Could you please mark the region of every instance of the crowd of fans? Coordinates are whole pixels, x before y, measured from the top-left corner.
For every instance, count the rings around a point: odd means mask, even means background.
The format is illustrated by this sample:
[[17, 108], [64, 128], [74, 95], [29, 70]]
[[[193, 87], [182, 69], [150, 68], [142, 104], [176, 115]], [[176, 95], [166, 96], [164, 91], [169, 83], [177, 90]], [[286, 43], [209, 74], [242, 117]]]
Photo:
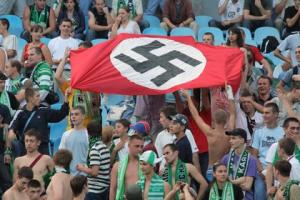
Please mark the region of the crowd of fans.
[[[171, 30], [177, 27], [189, 27], [197, 35], [199, 29], [190, 0], [149, 0], [144, 12], [142, 0], [113, 0], [111, 5], [106, 5], [105, 0], [57, 0], [48, 6], [45, 0], [35, 0], [29, 5], [23, 1], [4, 0], [0, 3], [0, 181], [2, 200], [23, 200], [87, 199], [132, 200], [147, 199], [152, 200], [165, 199], [252, 200], [276, 199], [295, 200], [300, 198], [300, 0], [220, 0], [217, 9], [221, 20], [211, 19], [208, 25], [228, 32], [227, 41], [221, 45], [225, 48], [239, 48], [245, 55], [244, 63], [241, 73], [241, 82], [238, 90], [233, 92], [230, 85], [210, 88], [177, 91], [173, 93], [174, 101], [168, 101], [164, 95], [118, 96], [123, 106], [109, 104], [118, 95], [93, 93], [70, 88], [71, 67], [69, 61], [70, 50], [87, 49], [93, 46], [91, 40], [98, 38], [105, 39], [113, 39], [120, 33], [141, 34], [150, 24], [142, 15], [156, 15], [161, 18], [161, 27], [169, 34]], [[273, 52], [282, 62], [282, 71], [278, 78], [273, 77], [274, 63], [263, 55], [257, 47], [246, 43], [244, 30], [240, 26], [248, 28], [252, 33], [259, 27], [268, 26], [276, 27], [280, 33], [282, 40]], [[52, 154], [49, 123], [55, 123], [67, 118], [66, 130], [59, 130], [59, 150]], [[9, 33], [10, 21], [1, 15], [12, 14], [20, 15], [22, 9], [23, 32], [19, 35]], [[202, 38], [204, 45], [214, 46], [215, 35], [207, 31]], [[20, 37], [28, 41], [22, 52], [18, 51], [18, 41]], [[47, 45], [42, 42], [42, 36], [51, 39]], [[59, 109], [53, 109], [53, 105], [61, 105]]]

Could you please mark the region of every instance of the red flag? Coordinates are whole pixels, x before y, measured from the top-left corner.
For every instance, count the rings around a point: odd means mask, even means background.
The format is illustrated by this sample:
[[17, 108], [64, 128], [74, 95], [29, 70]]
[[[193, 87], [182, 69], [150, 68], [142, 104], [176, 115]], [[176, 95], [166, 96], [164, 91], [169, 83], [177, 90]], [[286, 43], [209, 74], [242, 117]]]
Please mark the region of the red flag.
[[70, 60], [72, 69], [71, 78], [71, 87], [88, 91], [132, 95], [151, 95], [169, 93], [181, 89], [199, 88], [221, 86], [226, 83], [231, 85], [235, 90], [239, 86], [243, 61], [243, 54], [239, 49], [231, 48], [209, 46], [198, 43], [191, 36], [183, 37], [151, 36], [147, 35], [127, 34], [120, 34], [114, 39], [105, 42], [86, 50], [71, 51]]

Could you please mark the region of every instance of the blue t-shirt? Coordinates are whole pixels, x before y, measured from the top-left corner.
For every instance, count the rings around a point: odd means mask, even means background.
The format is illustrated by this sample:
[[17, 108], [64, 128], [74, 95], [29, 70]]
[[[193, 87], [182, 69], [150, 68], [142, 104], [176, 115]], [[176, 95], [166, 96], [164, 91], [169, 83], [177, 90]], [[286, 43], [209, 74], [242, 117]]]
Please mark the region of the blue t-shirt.
[[192, 163], [192, 152], [190, 143], [187, 137], [188, 136], [185, 136], [181, 138], [180, 139], [175, 141], [175, 143], [179, 151], [179, 155], [178, 155], [180, 160], [181, 160], [185, 163]]
[[257, 129], [254, 133], [252, 145], [253, 148], [257, 149], [259, 153], [258, 156], [259, 159], [262, 164], [264, 169], [266, 168], [267, 164], [265, 160], [266, 156], [268, 150], [272, 144], [278, 142], [284, 135], [284, 131], [282, 127], [277, 127], [273, 129], [270, 129], [266, 127], [264, 127], [260, 129]]
[[[255, 178], [257, 173], [256, 159], [252, 156], [250, 155], [248, 166], [246, 170], [246, 172], [245, 176], [251, 177]], [[245, 200], [253, 200], [254, 198], [254, 193], [253, 189], [250, 191], [245, 192]], [[235, 154], [234, 159], [234, 169], [237, 169], [237, 167], [240, 156]], [[227, 166], [229, 155], [230, 154], [228, 154], [224, 156], [221, 163]], [[254, 181], [253, 182], [254, 184]]]

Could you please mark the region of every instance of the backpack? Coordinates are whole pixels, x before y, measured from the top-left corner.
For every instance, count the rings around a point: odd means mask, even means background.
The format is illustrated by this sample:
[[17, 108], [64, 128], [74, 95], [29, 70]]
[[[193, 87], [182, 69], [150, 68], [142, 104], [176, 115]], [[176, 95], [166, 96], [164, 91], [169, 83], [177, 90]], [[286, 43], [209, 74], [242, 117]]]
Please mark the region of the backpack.
[[264, 38], [260, 47], [260, 51], [263, 53], [269, 53], [275, 50], [279, 44], [279, 43], [278, 39], [274, 36], [266, 36], [268, 37]]

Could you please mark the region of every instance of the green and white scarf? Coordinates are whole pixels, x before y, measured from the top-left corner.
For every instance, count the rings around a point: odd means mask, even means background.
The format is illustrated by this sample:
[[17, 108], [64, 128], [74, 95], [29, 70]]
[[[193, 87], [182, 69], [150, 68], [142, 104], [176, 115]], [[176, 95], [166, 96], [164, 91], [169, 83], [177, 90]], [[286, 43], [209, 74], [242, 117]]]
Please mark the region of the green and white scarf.
[[129, 8], [131, 16], [130, 15], [130, 19], [134, 19], [137, 15], [133, 0], [128, 0], [128, 4], [126, 4], [124, 0], [118, 0], [117, 7], [117, 11], [118, 13], [119, 9], [125, 6]]
[[[300, 163], [300, 150], [298, 146], [299, 145], [296, 145], [294, 151], [294, 156]], [[280, 160], [281, 160], [281, 159], [278, 153], [278, 145], [275, 152], [274, 160], [273, 158], [272, 164], [275, 165], [276, 162]]]
[[[186, 164], [179, 159], [178, 160], [176, 165], [175, 176], [175, 183], [179, 182], [178, 181], [186, 183], [189, 183], [188, 172], [186, 166]], [[172, 183], [173, 178], [172, 167], [170, 163], [167, 168], [166, 167], [162, 176], [163, 180], [168, 182], [171, 187], [172, 190], [173, 186], [173, 181]], [[176, 200], [180, 199], [179, 198], [179, 195], [177, 191], [176, 198]]]
[[290, 200], [290, 190], [292, 185], [299, 185], [299, 181], [291, 180], [289, 180], [286, 184], [284, 188], [283, 195], [283, 196], [285, 199], [286, 200]]
[[216, 182], [214, 183], [213, 184], [211, 189], [210, 190], [209, 196], [209, 200], [234, 200], [234, 195], [233, 186], [231, 182], [227, 181], [223, 187], [222, 198], [220, 198], [218, 190], [218, 186]]
[[6, 92], [5, 90], [1, 92], [0, 97], [0, 103], [8, 107], [11, 115], [15, 114], [14, 113], [14, 112], [11, 107], [10, 99], [7, 90]]
[[[164, 189], [164, 182], [158, 175], [154, 173], [151, 179], [149, 190], [147, 196], [148, 196], [148, 200], [162, 200], [164, 197], [165, 192]], [[141, 188], [144, 193], [145, 187], [145, 183], [146, 179], [144, 175], [142, 175], [139, 180], [138, 183], [138, 184]]]
[[[127, 155], [123, 161], [119, 162], [119, 166], [117, 176], [117, 187], [116, 200], [122, 200], [124, 199], [125, 189], [125, 177], [128, 164], [129, 160], [129, 156]], [[139, 164], [138, 162], [138, 176], [139, 180], [142, 175]]]
[[31, 8], [30, 15], [30, 21], [31, 25], [36, 25], [36, 24], [41, 26], [45, 29], [46, 27], [47, 29], [48, 19], [49, 14], [47, 10], [47, 6], [45, 4], [45, 7], [40, 13], [37, 9], [35, 5], [34, 4]]
[[227, 169], [229, 177], [233, 178], [231, 179], [236, 179], [245, 176], [248, 166], [249, 162], [250, 154], [244, 149], [240, 157], [237, 165], [237, 169], [234, 169], [234, 163], [235, 151], [233, 150], [230, 151], [227, 165]]

